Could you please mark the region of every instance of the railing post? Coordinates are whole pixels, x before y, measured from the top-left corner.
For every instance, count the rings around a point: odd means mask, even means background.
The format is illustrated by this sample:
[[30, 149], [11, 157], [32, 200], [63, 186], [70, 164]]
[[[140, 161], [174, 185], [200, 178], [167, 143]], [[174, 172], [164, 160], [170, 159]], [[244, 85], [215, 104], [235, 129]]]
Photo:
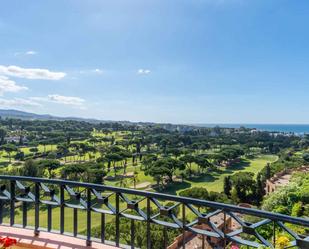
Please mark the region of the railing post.
[[3, 222], [3, 202], [4, 201], [0, 200], [0, 224], [4, 223]]
[[115, 237], [116, 246], [119, 247], [120, 236], [119, 225], [120, 225], [119, 222], [119, 194], [117, 191], [116, 196], [116, 225], [115, 223], [116, 228], [116, 232], [115, 236], [116, 238]]
[[101, 242], [104, 243], [105, 241], [105, 215], [103, 212], [101, 215]]
[[150, 200], [151, 199], [147, 198], [147, 229], [146, 227], [147, 233], [147, 249], [151, 249], [151, 234], [150, 225], [151, 213]]
[[10, 226], [13, 226], [15, 222], [15, 180], [11, 180], [10, 183], [10, 190], [11, 194], [10, 199]]
[[185, 207], [186, 207], [184, 203], [182, 205], [182, 238], [183, 236], [182, 241], [182, 249], [185, 249], [186, 240], [185, 235], [186, 237], [186, 229], [185, 231], [186, 220]]
[[135, 240], [135, 228], [134, 219], [131, 219], [131, 249], [133, 249], [136, 247], [134, 246]]
[[167, 247], [167, 229], [165, 225], [163, 228], [163, 245], [164, 249], [168, 248]]
[[87, 246], [91, 246], [91, 189], [89, 188], [87, 188], [87, 237], [86, 244]]
[[22, 204], [23, 210], [23, 227], [24, 229], [27, 225], [27, 202], [23, 202]]
[[40, 188], [39, 183], [35, 183], [35, 228], [34, 232], [35, 236], [38, 236], [39, 234], [39, 213], [40, 209], [39, 211], [40, 197]]
[[223, 231], [224, 237], [224, 247], [223, 248], [225, 249], [226, 247], [227, 242], [226, 237], [226, 232], [227, 226], [226, 221], [227, 223], [226, 218], [226, 213], [223, 209], [224, 219]]
[[275, 227], [276, 224], [274, 220], [273, 223], [273, 245], [275, 249], [276, 243], [276, 225]]
[[47, 231], [50, 232], [52, 228], [52, 207], [53, 206], [49, 205], [47, 207]]
[[[120, 229], [120, 218], [128, 217], [124, 219], [130, 219], [131, 225], [129, 229], [126, 233], [131, 235], [129, 240], [131, 248], [135, 248], [135, 245], [139, 244], [135, 233], [139, 228], [137, 225], [142, 221], [146, 222], [141, 226], [146, 227], [146, 235], [147, 244], [142, 245], [148, 249], [152, 249], [151, 240], [157, 239], [164, 240], [160, 247], [164, 243], [165, 249], [168, 245], [170, 227], [177, 225], [176, 229], [183, 237], [182, 242], [179, 241], [178, 247], [184, 249], [187, 247], [186, 242], [186, 236], [189, 230], [194, 234], [200, 234], [194, 225], [198, 223], [206, 223], [199, 218], [207, 217], [208, 221], [213, 217], [223, 213], [223, 227], [221, 232], [214, 228], [215, 235], [211, 234], [203, 235], [202, 246], [204, 249], [211, 245], [211, 238], [215, 238], [220, 237], [224, 248], [233, 240], [233, 236], [238, 236], [238, 234], [229, 234], [229, 227], [233, 218], [243, 227], [243, 233], [250, 235], [255, 234], [260, 241], [253, 245], [251, 237], [242, 242], [248, 248], [257, 245], [264, 244], [268, 246], [275, 245], [278, 238], [278, 231], [281, 230], [288, 232], [294, 240], [290, 242], [301, 248], [308, 248], [307, 238], [293, 231], [284, 223], [303, 226], [305, 228], [309, 227], [308, 220], [284, 215], [212, 202], [153, 193], [141, 192], [129, 189], [122, 189], [109, 186], [100, 186], [92, 184], [58, 180], [36, 179], [26, 177], [4, 176], [0, 176], [0, 179], [4, 179], [7, 183], [8, 189], [1, 185], [0, 193], [0, 224], [2, 224], [4, 204], [10, 208], [9, 213], [9, 220], [10, 226], [17, 225], [17, 216], [23, 220], [18, 219], [23, 228], [28, 226], [27, 217], [29, 207], [34, 208], [34, 231], [37, 236], [40, 229], [40, 205], [47, 206], [47, 231], [52, 231], [52, 207], [60, 207], [60, 233], [64, 234], [65, 214], [65, 209], [73, 209], [73, 220], [67, 222], [73, 222], [73, 232], [76, 237], [78, 233], [78, 209], [82, 209], [86, 214], [87, 223], [86, 228], [87, 246], [91, 246], [92, 235], [91, 231], [92, 219], [92, 211], [101, 214], [101, 241], [105, 243], [105, 213], [112, 214], [115, 218], [115, 245], [119, 247], [123, 233]], [[174, 221], [166, 222], [159, 217], [162, 206], [158, 200], [162, 199], [166, 201], [170, 200], [177, 203], [176, 207], [182, 207], [179, 217], [173, 216]], [[147, 202], [146, 211], [135, 206], [138, 212], [138, 215], [127, 216], [128, 213], [122, 212], [122, 206], [123, 202], [127, 202], [128, 208], [132, 209], [130, 197], [124, 196], [128, 194], [143, 197], [140, 201]], [[243, 218], [237, 215], [238, 210], [241, 213], [263, 218], [265, 219], [255, 224], [247, 224]], [[269, 240], [264, 239], [259, 233], [258, 228], [266, 225], [273, 230], [273, 237]], [[200, 214], [193, 206], [198, 205], [215, 209], [215, 212], [208, 212], [207, 216]], [[152, 222], [156, 223], [160, 228], [160, 238], [152, 238], [151, 227]], [[197, 214], [197, 219], [192, 223], [186, 220], [187, 210]], [[66, 194], [66, 186], [72, 186], [72, 190], [68, 188], [68, 196], [78, 196], [76, 199], [80, 201], [79, 205], [70, 201]], [[34, 181], [30, 188], [23, 188], [19, 181]], [[42, 183], [57, 185], [57, 193], [55, 197], [53, 188], [52, 193], [46, 185]], [[155, 206], [160, 209], [160, 213], [152, 216], [151, 206]], [[73, 190], [78, 187], [83, 189], [81, 199]], [[108, 197], [102, 196], [102, 192], [96, 192], [92, 189], [98, 189], [98, 191], [103, 191], [107, 190], [113, 194], [108, 193]], [[19, 215], [15, 214], [15, 210], [20, 203], [23, 212]], [[115, 201], [115, 206], [107, 202], [111, 194]], [[51, 200], [42, 197], [44, 192], [46, 196], [50, 196]], [[107, 205], [107, 210], [101, 206]], [[30, 189], [32, 193], [29, 194]]]
[[75, 238], [77, 236], [78, 226], [78, 210], [79, 209], [75, 208], [73, 210], [73, 234]]
[[65, 206], [64, 199], [64, 185], [61, 185], [60, 188], [60, 233], [63, 234], [64, 232], [64, 210]]

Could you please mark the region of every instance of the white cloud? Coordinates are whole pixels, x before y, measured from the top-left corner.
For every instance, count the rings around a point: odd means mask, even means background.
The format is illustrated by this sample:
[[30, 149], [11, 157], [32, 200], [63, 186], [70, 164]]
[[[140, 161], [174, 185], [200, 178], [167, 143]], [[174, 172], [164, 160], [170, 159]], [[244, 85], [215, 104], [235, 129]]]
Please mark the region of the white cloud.
[[102, 74], [103, 72], [103, 70], [99, 69], [94, 69], [93, 71], [98, 74]]
[[20, 98], [16, 98], [8, 99], [0, 98], [0, 108], [12, 108], [33, 107], [42, 107], [44, 102], [45, 103], [53, 103], [71, 106], [74, 107], [78, 107], [76, 108], [84, 110], [87, 108], [84, 106], [85, 100], [83, 99], [78, 97], [64, 96], [56, 94], [52, 94], [45, 97], [38, 97]]
[[52, 94], [54, 95], [48, 95], [48, 99], [53, 102], [60, 103], [60, 104], [73, 105], [80, 106], [84, 104], [85, 100], [79, 97], [65, 96], [60, 95], [56, 94]]
[[35, 51], [31, 50], [29, 51], [28, 51], [24, 54], [29, 55], [35, 55], [38, 53]]
[[83, 70], [79, 71], [80, 74], [103, 74], [104, 71], [102, 69], [96, 68], [97, 69]]
[[30, 99], [17, 98], [11, 99], [2, 99], [1, 97], [0, 102], [0, 107], [3, 108], [13, 108], [30, 107], [39, 107], [42, 105]]
[[30, 51], [22, 52], [17, 52], [13, 55], [16, 56], [31, 56], [39, 54], [37, 53], [39, 52], [32, 50], [28, 50]]
[[148, 69], [138, 69], [137, 74], [149, 74], [152, 72]]
[[31, 97], [30, 99], [34, 101], [44, 102], [48, 102], [60, 104], [73, 106], [75, 107], [84, 108], [84, 106], [85, 100], [79, 97], [67, 96], [60, 95], [56, 94], [52, 94], [45, 97]]
[[0, 74], [0, 95], [4, 94], [6, 92], [18, 92], [23, 90], [27, 90], [28, 88], [24, 86], [17, 85], [15, 81], [11, 80], [7, 77], [5, 76], [1, 76]]
[[66, 73], [62, 72], [53, 72], [46, 69], [32, 68], [22, 68], [17, 66], [11, 65], [13, 66], [6, 66], [0, 65], [0, 74], [15, 77], [30, 79], [34, 79], [53, 80], [59, 80], [66, 76]]

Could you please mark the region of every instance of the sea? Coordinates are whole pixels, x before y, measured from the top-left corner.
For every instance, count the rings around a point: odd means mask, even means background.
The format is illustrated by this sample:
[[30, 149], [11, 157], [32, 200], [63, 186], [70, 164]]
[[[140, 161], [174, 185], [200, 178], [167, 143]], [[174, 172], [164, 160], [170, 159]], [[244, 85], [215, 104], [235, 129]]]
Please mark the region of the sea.
[[309, 124], [200, 124], [197, 126], [206, 127], [213, 127], [217, 126], [225, 128], [240, 128], [238, 127], [254, 128], [258, 130], [265, 131], [276, 132], [293, 133], [297, 135], [300, 135], [309, 134]]

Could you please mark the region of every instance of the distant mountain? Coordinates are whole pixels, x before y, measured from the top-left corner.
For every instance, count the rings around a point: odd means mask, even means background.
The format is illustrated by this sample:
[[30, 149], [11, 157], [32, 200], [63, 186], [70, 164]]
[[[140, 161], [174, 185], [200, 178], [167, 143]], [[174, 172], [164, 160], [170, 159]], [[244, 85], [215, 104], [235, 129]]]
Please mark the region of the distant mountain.
[[155, 126], [160, 127], [170, 131], [178, 130], [179, 131], [187, 131], [191, 130], [195, 126], [191, 125], [186, 125], [166, 123], [143, 122], [120, 121], [104, 120], [93, 119], [89, 118], [71, 117], [63, 117], [55, 116], [48, 114], [38, 114], [22, 111], [12, 109], [6, 110], [8, 109], [0, 109], [0, 117], [4, 119], [7, 118], [19, 119], [26, 120], [50, 120], [63, 121], [67, 120], [82, 121], [91, 123], [95, 124], [102, 123], [118, 123], [124, 125], [133, 125], [131, 124], [142, 126], [157, 125]]
[[13, 110], [0, 109], [0, 117], [3, 118], [11, 118], [27, 120], [55, 120], [62, 121], [67, 120], [84, 121], [92, 123], [107, 122], [112, 122], [110, 121], [104, 121], [95, 119], [91, 119], [75, 117], [62, 117], [54, 116], [47, 114], [38, 114], [27, 112], [16, 110], [11, 109]]

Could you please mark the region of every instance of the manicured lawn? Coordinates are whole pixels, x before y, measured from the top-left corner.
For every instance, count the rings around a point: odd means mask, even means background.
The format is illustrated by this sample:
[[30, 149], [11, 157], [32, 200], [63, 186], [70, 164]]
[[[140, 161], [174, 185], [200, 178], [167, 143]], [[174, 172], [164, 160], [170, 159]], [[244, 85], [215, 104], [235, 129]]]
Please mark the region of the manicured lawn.
[[[216, 171], [200, 177], [184, 181], [183, 183], [176, 183], [162, 191], [163, 193], [178, 194], [182, 189], [198, 186], [207, 188], [208, 191], [215, 191], [219, 192], [223, 190], [223, 180], [225, 176], [234, 174], [241, 171], [246, 172], [252, 172], [256, 174], [269, 162], [273, 162], [277, 160], [277, 156], [271, 155], [263, 155], [251, 160], [244, 160], [240, 163], [231, 167]], [[66, 207], [65, 212], [66, 221], [65, 222], [65, 231], [72, 232], [73, 226], [73, 210]], [[138, 184], [145, 182], [153, 182], [152, 178], [144, 175], [139, 166], [135, 167], [128, 167], [128, 172], [135, 170], [139, 172], [139, 180]], [[85, 230], [86, 225], [86, 213], [83, 211], [78, 211], [79, 215], [78, 219], [80, 232]], [[56, 207], [53, 211], [53, 229], [59, 229], [60, 213], [60, 209]], [[47, 210], [41, 209], [40, 216], [40, 227], [47, 227]], [[96, 214], [92, 213], [92, 227], [100, 225], [100, 214]], [[33, 226], [34, 220], [34, 209], [30, 207], [28, 214], [28, 224]], [[16, 219], [16, 223], [22, 223], [22, 213], [17, 208]], [[106, 181], [106, 184], [112, 185], [116, 185], [116, 181]], [[107, 222], [111, 220], [112, 216], [107, 216]], [[128, 178], [129, 186], [134, 185]], [[8, 218], [6, 215], [4, 222], [8, 222]], [[125, 208], [125, 206], [122, 202], [121, 208]], [[141, 207], [143, 207], [145, 203], [141, 203]], [[111, 198], [112, 203], [114, 198]]]
[[231, 166], [228, 168], [223, 168], [220, 170], [215, 171], [200, 177], [194, 178], [187, 180], [182, 183], [176, 183], [171, 186], [166, 188], [163, 192], [173, 194], [177, 194], [181, 191], [186, 188], [195, 187], [205, 187], [208, 191], [212, 191], [221, 192], [223, 189], [223, 181], [225, 176], [231, 175], [241, 171], [246, 172], [252, 172], [256, 174], [269, 162], [274, 162], [279, 158], [274, 155], [263, 155], [251, 160], [244, 159], [241, 163]]
[[[57, 149], [57, 145], [53, 144], [49, 144], [51, 145], [42, 146], [44, 145], [39, 145], [37, 146], [38, 150], [38, 152], [42, 153], [42, 151], [43, 153], [45, 149], [46, 152], [55, 151]], [[30, 150], [31, 146], [29, 147], [24, 147], [20, 148], [21, 151], [25, 153], [25, 155], [27, 155], [31, 153]]]

